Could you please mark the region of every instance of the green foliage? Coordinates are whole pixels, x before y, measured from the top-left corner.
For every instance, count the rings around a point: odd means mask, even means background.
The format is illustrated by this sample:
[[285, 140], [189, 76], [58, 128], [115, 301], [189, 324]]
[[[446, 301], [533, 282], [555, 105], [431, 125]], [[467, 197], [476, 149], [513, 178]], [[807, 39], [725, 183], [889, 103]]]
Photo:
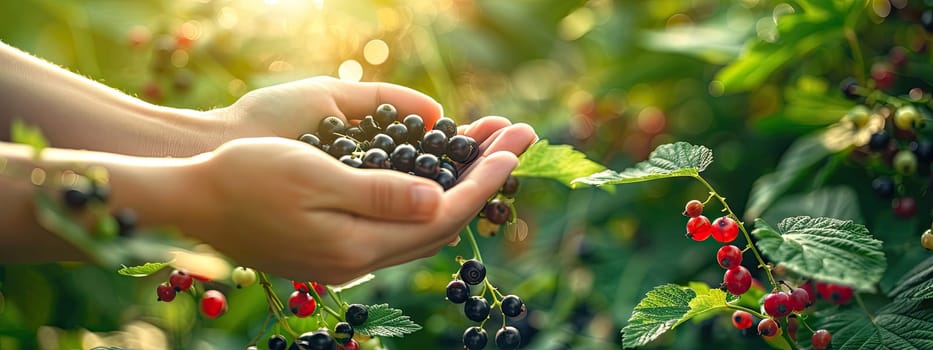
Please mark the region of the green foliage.
[[887, 266], [881, 242], [873, 237], [863, 225], [831, 218], [816, 218], [805, 216], [786, 218], [778, 223], [777, 229], [771, 227], [763, 220], [756, 220], [753, 235], [758, 238], [757, 247], [772, 261], [780, 263], [792, 271], [801, 275], [823, 281], [848, 285], [860, 290], [871, 291], [882, 276]]
[[368, 317], [365, 323], [355, 328], [355, 332], [366, 335], [373, 336], [400, 337], [420, 330], [422, 327], [413, 321], [400, 310], [389, 307], [387, 304], [368, 305]]
[[933, 299], [933, 257], [929, 257], [913, 269], [905, 273], [902, 278], [888, 294], [892, 298], [900, 300], [915, 301], [920, 301]]
[[170, 262], [148, 262], [144, 264], [136, 266], [124, 266], [117, 271], [117, 273], [124, 276], [137, 277], [145, 277], [155, 273], [164, 268], [170, 265]]
[[745, 213], [746, 220], [757, 218], [798, 180], [806, 176], [808, 170], [832, 152], [824, 143], [821, 135], [814, 135], [800, 138], [783, 154], [775, 172], [762, 176], [756, 180], [752, 188], [748, 206]]
[[512, 175], [522, 177], [529, 177], [548, 178], [558, 181], [570, 187], [573, 180], [605, 169], [601, 164], [591, 161], [581, 152], [574, 150], [572, 146], [566, 145], [550, 145], [547, 140], [540, 140], [528, 148], [519, 158], [519, 165], [513, 170]]
[[580, 183], [588, 185], [598, 186], [640, 182], [675, 177], [694, 177], [704, 170], [713, 160], [712, 151], [704, 146], [697, 146], [684, 142], [678, 142], [660, 146], [650, 154], [648, 159], [620, 172], [608, 170], [573, 180], [574, 185]]
[[[928, 349], [933, 348], [933, 304], [923, 301], [917, 301], [897, 300], [883, 307], [873, 315], [866, 314], [863, 310], [852, 309], [835, 311], [824, 320], [823, 327], [832, 333], [832, 348], [841, 350], [856, 349]], [[809, 343], [809, 339], [802, 339], [805, 344]]]
[[37, 160], [43, 149], [49, 146], [47, 141], [38, 127], [31, 126], [16, 118], [11, 125], [11, 142], [28, 145], [33, 148], [34, 156]]
[[655, 288], [647, 293], [645, 297], [636, 305], [627, 325], [622, 329], [623, 341], [623, 348], [630, 348], [642, 346], [657, 338], [680, 323], [683, 316], [692, 310], [690, 303], [696, 296], [696, 292], [692, 289], [671, 284], [667, 284]]
[[842, 220], [851, 220], [859, 224], [863, 220], [859, 210], [859, 201], [855, 190], [845, 186], [838, 186], [819, 189], [811, 192], [785, 196], [771, 206], [761, 218], [766, 221], [777, 222], [784, 218], [798, 216], [829, 217]]

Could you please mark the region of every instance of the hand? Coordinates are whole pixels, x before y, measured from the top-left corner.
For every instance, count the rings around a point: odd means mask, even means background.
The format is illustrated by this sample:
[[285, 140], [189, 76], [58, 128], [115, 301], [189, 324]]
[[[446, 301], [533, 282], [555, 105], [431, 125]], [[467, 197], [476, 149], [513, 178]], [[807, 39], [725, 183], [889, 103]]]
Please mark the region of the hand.
[[224, 132], [224, 141], [239, 137], [278, 136], [295, 139], [303, 133], [315, 131], [321, 119], [333, 115], [347, 120], [358, 120], [373, 113], [379, 104], [388, 103], [397, 107], [399, 119], [403, 118], [409, 114], [419, 114], [429, 128], [442, 114], [442, 108], [435, 100], [417, 91], [397, 85], [385, 83], [362, 83], [345, 81], [330, 77], [320, 76], [254, 90], [241, 97], [238, 101], [229, 107], [210, 112], [223, 121], [227, 128]]
[[241, 264], [283, 277], [298, 280], [313, 280], [330, 284], [344, 282], [373, 270], [433, 255], [453, 239], [499, 188], [517, 163], [516, 155], [524, 151], [536, 138], [533, 129], [523, 124], [513, 125], [504, 118], [488, 117], [461, 128], [461, 132], [477, 139], [483, 151], [456, 186], [444, 193], [434, 181], [390, 170], [356, 169], [345, 166], [320, 150], [297, 141], [275, 138], [235, 139], [203, 157], [193, 177], [203, 179], [210, 190], [206, 195], [196, 197], [208, 199], [187, 204], [191, 207], [207, 209], [184, 209], [187, 218], [178, 221], [182, 230], [203, 240]]

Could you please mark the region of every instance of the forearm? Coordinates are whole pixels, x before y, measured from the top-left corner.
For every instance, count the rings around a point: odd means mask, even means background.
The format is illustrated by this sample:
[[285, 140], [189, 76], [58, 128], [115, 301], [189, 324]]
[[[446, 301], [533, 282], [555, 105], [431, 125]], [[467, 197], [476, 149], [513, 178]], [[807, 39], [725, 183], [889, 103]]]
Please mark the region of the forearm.
[[[202, 190], [193, 184], [199, 178], [192, 173], [197, 167], [196, 159], [143, 158], [123, 156], [106, 153], [57, 149], [44, 149], [40, 162], [32, 159], [32, 147], [0, 142], [0, 164], [5, 164], [0, 170], [0, 192], [4, 194], [0, 206], [0, 242], [0, 263], [42, 262], [68, 260], [84, 260], [82, 254], [56, 235], [44, 229], [36, 219], [34, 193], [39, 187], [31, 183], [29, 175], [35, 168], [43, 169], [47, 176], [42, 190], [50, 190], [57, 200], [59, 191], [55, 184], [57, 176], [65, 169], [79, 169], [93, 165], [101, 166], [108, 170], [111, 193], [110, 199], [106, 204], [109, 210], [126, 207], [134, 209], [138, 214], [140, 227], [160, 227], [174, 224], [184, 211], [191, 210], [198, 200], [197, 191]], [[76, 218], [81, 218], [81, 213], [75, 212]]]
[[29, 55], [0, 42], [0, 141], [9, 141], [11, 123], [15, 118], [39, 127], [53, 146], [63, 148], [82, 149], [145, 156], [187, 156], [211, 150], [223, 142], [224, 121], [206, 112], [167, 108], [150, 104]]

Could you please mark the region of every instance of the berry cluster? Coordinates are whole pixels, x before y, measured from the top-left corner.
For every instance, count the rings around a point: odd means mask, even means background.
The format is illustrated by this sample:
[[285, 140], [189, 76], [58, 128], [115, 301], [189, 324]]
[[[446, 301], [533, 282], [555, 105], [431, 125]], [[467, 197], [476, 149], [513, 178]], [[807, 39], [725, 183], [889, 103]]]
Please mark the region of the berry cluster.
[[479, 144], [471, 137], [457, 134], [457, 125], [452, 119], [445, 117], [438, 119], [430, 130], [426, 130], [424, 121], [420, 115], [410, 114], [399, 121], [396, 108], [390, 104], [383, 104], [378, 106], [374, 113], [365, 117], [355, 126], [347, 125], [342, 119], [335, 116], [328, 116], [321, 121], [316, 133], [303, 134], [298, 139], [323, 150], [347, 165], [358, 168], [391, 169], [432, 179], [438, 183], [446, 190], [455, 185], [461, 171], [479, 156]]
[[[85, 177], [77, 177], [82, 181], [75, 181], [76, 184], [63, 187], [61, 191], [62, 201], [66, 207], [75, 212], [91, 209], [96, 212], [106, 212], [106, 203], [110, 197], [110, 187], [105, 183]], [[107, 215], [103, 215], [97, 219], [93, 232], [101, 238], [107, 238], [117, 235], [123, 237], [130, 236], [135, 230], [137, 222], [136, 212], [130, 208], [120, 208]]]
[[[189, 291], [194, 292], [193, 287], [195, 279], [205, 282], [209, 279], [192, 274], [183, 269], [174, 269], [169, 276], [168, 281], [156, 287], [157, 301], [170, 302], [176, 298], [177, 293]], [[216, 318], [222, 315], [226, 312], [228, 307], [226, 298], [224, 294], [217, 290], [206, 290], [201, 296], [199, 305], [202, 314], [206, 317], [212, 319]], [[243, 267], [236, 267], [232, 273], [234, 282], [238, 287], [246, 287], [256, 282], [256, 273], [251, 269]]]
[[[737, 238], [740, 224], [728, 216], [719, 217], [712, 223], [703, 215], [704, 203], [697, 200], [691, 200], [685, 206], [683, 215], [690, 217], [686, 226], [688, 237], [700, 242], [711, 236], [717, 241], [725, 244], [717, 252], [717, 262], [725, 271], [723, 279], [722, 288], [735, 295], [741, 295], [747, 292], [753, 283], [750, 271], [741, 265], [743, 258], [743, 250], [734, 245], [729, 244]], [[798, 327], [797, 314], [803, 311], [815, 302], [812, 286], [808, 283], [794, 288], [782, 281], [781, 285], [788, 290], [784, 291], [777, 287], [763, 299], [762, 308], [768, 317], [760, 320], [757, 327], [759, 335], [767, 339], [782, 335], [781, 320], [786, 320], [785, 327], [791, 339], [795, 341]], [[852, 290], [848, 288], [848, 294], [844, 293], [847, 287], [830, 284], [822, 283], [817, 286], [824, 289], [826, 299], [841, 303], [844, 298], [851, 298]], [[755, 321], [753, 315], [747, 311], [737, 310], [732, 315], [733, 326], [741, 330], [751, 328]], [[814, 333], [813, 342], [815, 348], [821, 350], [828, 346], [830, 337], [827, 331], [821, 330]]]
[[510, 175], [506, 180], [496, 196], [490, 199], [479, 213], [479, 217], [476, 223], [477, 230], [479, 234], [486, 237], [493, 236], [498, 233], [503, 224], [514, 222], [514, 199], [519, 187], [519, 182], [518, 178]]
[[[883, 174], [873, 179], [871, 185], [873, 190], [880, 198], [891, 199], [891, 207], [894, 214], [899, 217], [909, 218], [915, 215], [917, 208], [915, 197], [903, 194], [904, 190], [915, 177], [923, 182], [930, 176], [931, 162], [933, 162], [933, 142], [926, 139], [920, 139], [915, 130], [923, 127], [925, 123], [917, 108], [911, 105], [907, 105], [897, 109], [892, 116], [886, 109], [878, 112], [878, 114], [894, 120], [891, 130], [881, 129], [871, 135], [866, 148], [866, 152], [880, 160], [884, 167], [878, 171]], [[865, 107], [860, 105], [854, 108], [848, 115], [872, 113]]]
[[[476, 350], [485, 348], [488, 341], [487, 333], [483, 327], [490, 314], [491, 309], [498, 306], [504, 318], [520, 316], [526, 309], [524, 303], [521, 298], [515, 295], [502, 296], [495, 288], [491, 288], [486, 280], [486, 268], [480, 261], [473, 259], [463, 261], [457, 277], [446, 286], [446, 299], [455, 304], [464, 304], [464, 313], [469, 320], [480, 323], [480, 325], [468, 327], [463, 334], [463, 343], [466, 350]], [[498, 330], [495, 337], [495, 342], [498, 347], [505, 350], [517, 349], [521, 343], [521, 335], [517, 328], [503, 324], [503, 327]], [[475, 286], [486, 282], [481, 295], [471, 295], [470, 286]], [[484, 295], [487, 290], [492, 294], [493, 303], [491, 306]]]
[[[347, 309], [344, 316], [345, 321], [337, 322], [332, 332], [327, 328], [323, 328], [313, 331], [303, 333], [296, 338], [294, 342], [289, 345], [287, 339], [281, 335], [273, 335], [267, 340], [268, 350], [358, 350], [361, 346], [354, 338], [354, 327], [364, 324], [369, 316], [366, 306], [359, 304], [351, 304]], [[307, 294], [310, 290], [306, 288], [308, 283], [303, 283], [302, 291], [296, 289], [296, 293], [300, 292]], [[321, 289], [327, 291], [324, 287], [312, 282], [316, 290]], [[293, 282], [298, 289], [299, 283]], [[256, 349], [255, 345], [249, 349]]]

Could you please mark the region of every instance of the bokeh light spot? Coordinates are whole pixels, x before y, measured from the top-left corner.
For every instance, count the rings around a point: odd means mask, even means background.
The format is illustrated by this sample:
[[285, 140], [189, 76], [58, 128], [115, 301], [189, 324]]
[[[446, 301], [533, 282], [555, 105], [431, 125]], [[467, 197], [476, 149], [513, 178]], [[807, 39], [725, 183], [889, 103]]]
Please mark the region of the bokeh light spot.
[[338, 71], [338, 77], [343, 80], [353, 81], [356, 82], [361, 81], [363, 73], [363, 67], [358, 61], [350, 59], [352, 60], [347, 60], [340, 64]]
[[364, 57], [367, 62], [373, 65], [379, 65], [385, 62], [389, 55], [389, 48], [386, 42], [378, 39], [374, 39], [369, 41], [364, 47]]

